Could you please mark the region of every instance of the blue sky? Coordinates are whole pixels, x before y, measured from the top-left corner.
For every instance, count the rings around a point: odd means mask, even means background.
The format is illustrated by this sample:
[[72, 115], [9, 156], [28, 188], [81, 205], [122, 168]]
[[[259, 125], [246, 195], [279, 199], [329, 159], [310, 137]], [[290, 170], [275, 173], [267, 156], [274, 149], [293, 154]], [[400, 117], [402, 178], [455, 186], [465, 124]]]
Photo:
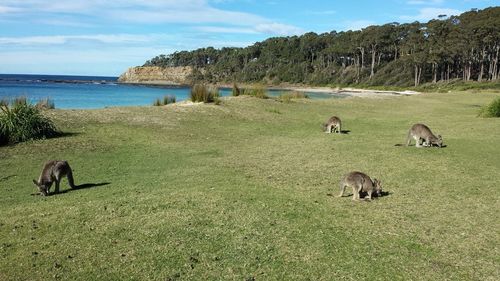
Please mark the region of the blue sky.
[[306, 1], [264, 0], [151, 0], [147, 1], [131, 0], [0, 0], [0, 73], [50, 74], [105, 75], [117, 76], [130, 66], [141, 65], [147, 60], [159, 54], [166, 54], [180, 50], [190, 50], [202, 47], [246, 46], [270, 37], [296, 35], [311, 31], [318, 33], [362, 28], [370, 25], [397, 22], [427, 21], [441, 14], [451, 15], [478, 8], [500, 5], [500, 0], [422, 0], [344, 1], [310, 0]]

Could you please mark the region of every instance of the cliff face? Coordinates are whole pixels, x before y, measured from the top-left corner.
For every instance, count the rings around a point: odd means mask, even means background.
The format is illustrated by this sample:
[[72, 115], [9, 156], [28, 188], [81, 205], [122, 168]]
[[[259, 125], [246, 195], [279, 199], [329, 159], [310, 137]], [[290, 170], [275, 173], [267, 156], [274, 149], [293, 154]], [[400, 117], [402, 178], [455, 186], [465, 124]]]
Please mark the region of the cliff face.
[[156, 84], [169, 85], [176, 85], [189, 84], [189, 81], [188, 77], [193, 71], [192, 67], [167, 67], [165, 68], [153, 66], [148, 66], [146, 67], [131, 67], [124, 73], [119, 77], [118, 81], [124, 83]]

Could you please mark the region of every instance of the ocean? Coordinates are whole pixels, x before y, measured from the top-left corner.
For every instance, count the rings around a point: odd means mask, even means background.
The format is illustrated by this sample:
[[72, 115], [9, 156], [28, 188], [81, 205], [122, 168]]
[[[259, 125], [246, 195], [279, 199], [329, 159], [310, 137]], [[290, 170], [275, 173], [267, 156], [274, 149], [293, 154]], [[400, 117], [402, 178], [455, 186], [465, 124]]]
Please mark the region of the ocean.
[[[157, 98], [161, 98], [166, 95], [171, 95], [175, 96], [177, 101], [185, 100], [189, 98], [190, 87], [186, 87], [133, 85], [117, 83], [117, 77], [87, 76], [38, 75], [0, 74], [0, 99], [11, 99], [20, 96], [25, 96], [30, 101], [34, 103], [42, 99], [49, 98], [54, 101], [56, 108], [65, 109], [95, 109], [116, 106], [143, 106], [152, 105]], [[322, 93], [306, 93], [312, 98], [326, 98], [341, 97]], [[231, 95], [231, 89], [220, 89], [221, 96], [226, 96]], [[283, 91], [275, 90], [269, 90], [268, 94], [275, 97]]]

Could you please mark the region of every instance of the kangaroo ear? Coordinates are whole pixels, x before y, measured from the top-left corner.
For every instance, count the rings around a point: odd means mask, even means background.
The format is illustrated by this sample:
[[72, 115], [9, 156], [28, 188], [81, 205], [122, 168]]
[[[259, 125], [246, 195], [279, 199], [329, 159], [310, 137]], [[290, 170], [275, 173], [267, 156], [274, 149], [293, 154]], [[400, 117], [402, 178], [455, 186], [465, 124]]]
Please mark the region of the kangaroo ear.
[[37, 186], [39, 186], [38, 182], [37, 181], [33, 179], [33, 183]]

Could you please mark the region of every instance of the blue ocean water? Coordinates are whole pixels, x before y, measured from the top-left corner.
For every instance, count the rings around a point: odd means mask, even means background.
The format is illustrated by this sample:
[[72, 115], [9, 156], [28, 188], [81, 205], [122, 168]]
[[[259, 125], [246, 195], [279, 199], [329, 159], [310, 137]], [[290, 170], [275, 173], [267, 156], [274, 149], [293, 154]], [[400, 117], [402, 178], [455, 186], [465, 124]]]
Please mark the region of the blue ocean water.
[[[138, 106], [151, 105], [155, 99], [160, 98], [166, 95], [171, 95], [175, 96], [177, 101], [188, 100], [190, 88], [186, 87], [182, 87], [162, 86], [163, 87], [122, 84], [117, 83], [117, 77], [83, 76], [36, 75], [0, 74], [0, 99], [10, 99], [20, 96], [26, 96], [30, 101], [35, 103], [40, 100], [48, 97], [54, 101], [56, 108], [65, 109], [92, 109], [103, 108], [113, 106]], [[335, 96], [329, 94], [315, 93], [307, 93], [312, 98], [331, 98]], [[231, 94], [231, 89], [220, 89], [221, 96], [227, 96]], [[283, 91], [274, 90], [270, 90], [269, 95], [276, 96]]]

